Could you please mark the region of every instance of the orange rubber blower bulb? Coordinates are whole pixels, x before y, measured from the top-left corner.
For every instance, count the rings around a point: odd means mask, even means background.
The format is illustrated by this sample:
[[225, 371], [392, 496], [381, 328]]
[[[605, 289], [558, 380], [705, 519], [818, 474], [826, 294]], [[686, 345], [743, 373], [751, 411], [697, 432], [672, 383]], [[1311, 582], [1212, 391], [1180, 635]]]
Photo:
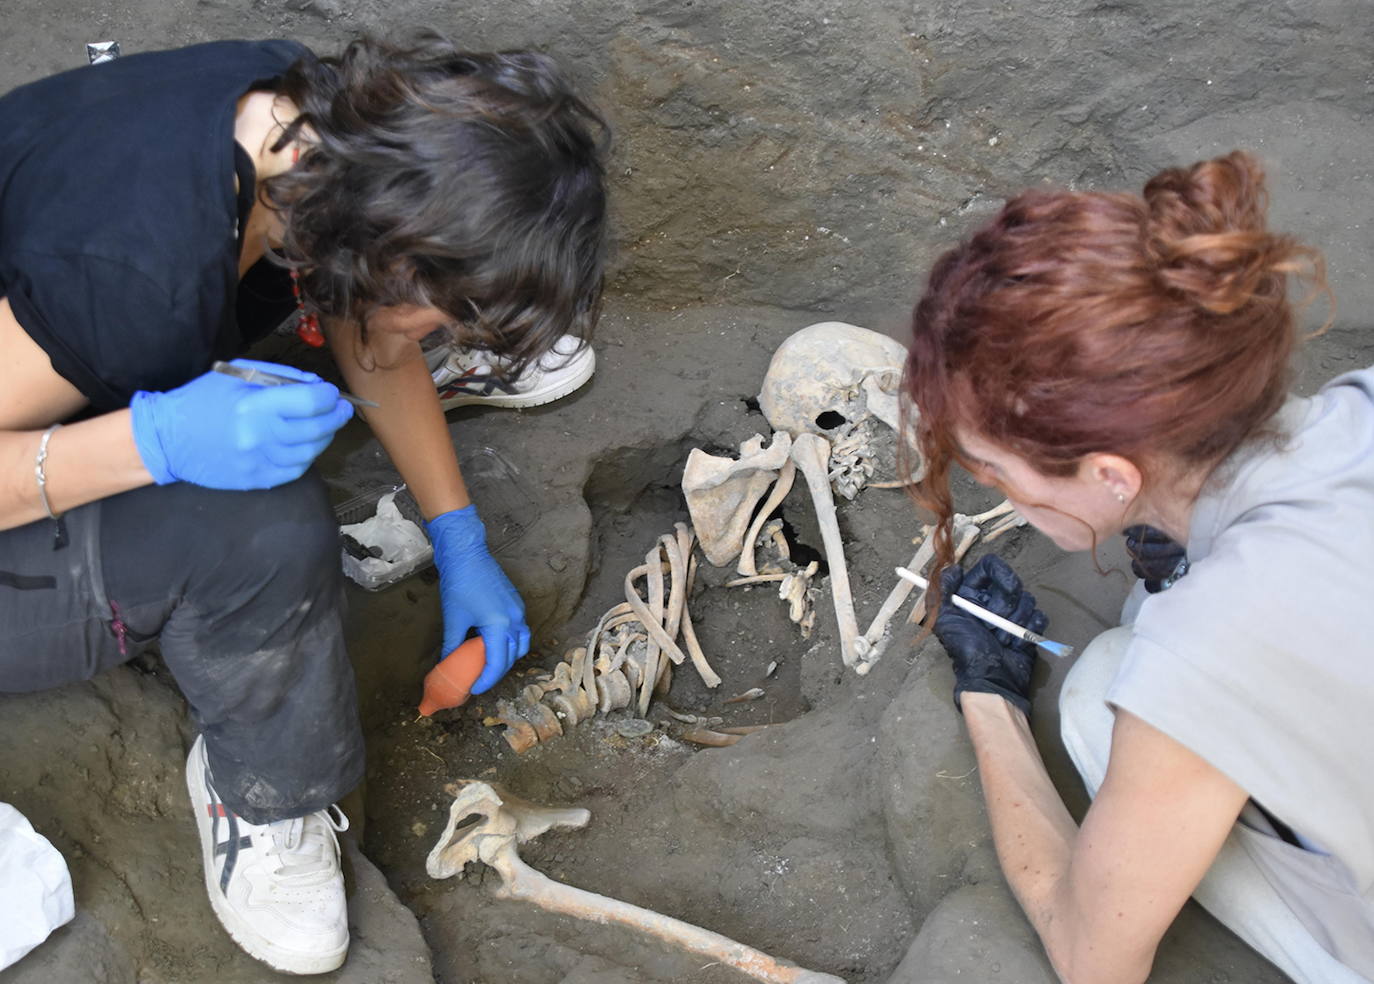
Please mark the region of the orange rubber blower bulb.
[[419, 706], [419, 713], [423, 716], [430, 716], [439, 710], [461, 706], [469, 699], [472, 686], [480, 675], [485, 665], [485, 648], [481, 636], [476, 636], [462, 643], [426, 675], [423, 682], [423, 696]]

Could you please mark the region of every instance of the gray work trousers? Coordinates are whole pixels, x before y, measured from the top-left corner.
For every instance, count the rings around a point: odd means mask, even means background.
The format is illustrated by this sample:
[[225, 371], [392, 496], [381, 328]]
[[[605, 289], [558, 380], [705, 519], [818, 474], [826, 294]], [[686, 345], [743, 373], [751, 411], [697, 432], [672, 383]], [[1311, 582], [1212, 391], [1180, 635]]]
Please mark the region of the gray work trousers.
[[0, 692], [31, 692], [86, 678], [133, 658], [156, 642], [204, 737], [217, 792], [229, 808], [251, 823], [265, 823], [311, 813], [334, 803], [363, 779], [364, 755], [353, 675], [344, 649], [338, 532], [323, 484], [313, 472], [296, 482], [266, 491], [223, 492], [185, 484], [141, 488], [75, 509], [65, 515], [66, 544], [55, 548], [54, 522], [47, 520], [0, 532]]

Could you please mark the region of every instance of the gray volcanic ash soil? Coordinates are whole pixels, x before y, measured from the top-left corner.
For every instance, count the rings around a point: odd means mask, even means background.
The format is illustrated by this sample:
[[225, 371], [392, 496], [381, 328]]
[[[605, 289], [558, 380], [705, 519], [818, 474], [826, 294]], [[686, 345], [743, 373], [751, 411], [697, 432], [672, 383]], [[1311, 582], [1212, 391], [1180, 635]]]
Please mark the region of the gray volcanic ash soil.
[[[1338, 307], [1333, 328], [1305, 348], [1300, 389], [1374, 362], [1370, 331], [1374, 133], [1369, 124], [1373, 22], [1360, 1], [1258, 7], [1239, 0], [1033, 4], [623, 0], [455, 6], [424, 0], [128, 0], [98, 8], [55, 0], [9, 0], [0, 50], [0, 87], [83, 63], [85, 41], [118, 38], [127, 52], [228, 37], [294, 36], [325, 52], [359, 31], [430, 23], [478, 49], [541, 45], [566, 62], [616, 130], [611, 171], [617, 242], [594, 382], [572, 398], [528, 412], [465, 408], [449, 416], [461, 455], [494, 447], [522, 476], [527, 530], [499, 556], [526, 599], [537, 646], [519, 670], [553, 666], [621, 596], [623, 575], [686, 513], [677, 484], [691, 447], [722, 453], [768, 425], [750, 403], [776, 344], [811, 321], [842, 319], [900, 337], [931, 260], [1022, 187], [1136, 188], [1156, 169], [1245, 146], [1270, 165], [1274, 223], [1325, 250]], [[723, 984], [744, 978], [631, 935], [492, 898], [494, 872], [434, 883], [422, 865], [447, 816], [446, 785], [463, 776], [497, 780], [537, 803], [588, 806], [594, 817], [585, 831], [548, 834], [521, 850], [530, 864], [560, 880], [668, 913], [854, 984], [1053, 980], [1039, 946], [997, 871], [970, 748], [950, 700], [951, 675], [939, 645], [907, 627], [868, 677], [841, 670], [828, 580], [820, 579], [815, 634], [803, 641], [769, 588], [724, 588], [728, 573], [703, 565], [690, 605], [705, 650], [725, 681], [710, 692], [684, 667], [668, 698], [676, 709], [772, 726], [729, 749], [696, 750], [661, 710], [648, 736], [622, 736], [624, 712], [592, 721], [517, 758], [481, 719], [523, 684], [519, 673], [465, 708], [417, 721], [418, 684], [440, 642], [436, 583], [423, 574], [374, 595], [350, 588], [349, 629], [371, 759], [366, 789], [348, 805], [364, 852], [348, 848], [355, 944], [336, 981], [397, 984]], [[79, 915], [0, 981], [140, 984], [277, 979], [237, 949], [213, 921], [181, 772], [191, 733], [179, 694], [156, 658], [51, 693], [0, 697], [0, 798], [18, 806], [69, 859]], [[1114, 620], [1129, 581], [1118, 543], [1097, 558], [1064, 555], [1026, 528], [993, 545], [1026, 579], [1051, 617], [1051, 636], [1080, 647]], [[839, 508], [860, 624], [865, 627], [892, 585], [891, 567], [910, 558], [921, 518], [901, 492], [869, 489]], [[1269, 984], [1284, 978], [1192, 904], [1163, 942], [1152, 981]], [[353, 423], [320, 464], [340, 501], [395, 479], [364, 425]], [[1085, 796], [1058, 742], [1054, 699], [1066, 665], [1041, 665], [1034, 726], [1055, 780], [1076, 812]], [[782, 508], [797, 544], [821, 549], [809, 500], [799, 483]], [[970, 514], [994, 503], [989, 492], [961, 479], [956, 504]], [[280, 338], [259, 354], [312, 365], [317, 357]], [[722, 703], [753, 686], [766, 690], [756, 703]]]

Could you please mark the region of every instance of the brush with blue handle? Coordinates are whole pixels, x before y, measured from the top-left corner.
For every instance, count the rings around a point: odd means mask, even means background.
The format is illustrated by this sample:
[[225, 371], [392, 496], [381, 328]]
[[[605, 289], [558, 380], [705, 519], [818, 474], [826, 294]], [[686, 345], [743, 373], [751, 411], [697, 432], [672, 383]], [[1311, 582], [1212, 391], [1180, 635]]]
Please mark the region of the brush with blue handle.
[[[990, 611], [958, 595], [954, 595], [951, 600], [954, 605], [986, 623], [1015, 637], [1031, 643], [1057, 657], [1066, 657], [1073, 654], [1074, 648], [1066, 644], [1053, 641]], [[896, 572], [898, 576], [922, 588], [928, 588], [928, 580], [904, 567], [896, 567]]]

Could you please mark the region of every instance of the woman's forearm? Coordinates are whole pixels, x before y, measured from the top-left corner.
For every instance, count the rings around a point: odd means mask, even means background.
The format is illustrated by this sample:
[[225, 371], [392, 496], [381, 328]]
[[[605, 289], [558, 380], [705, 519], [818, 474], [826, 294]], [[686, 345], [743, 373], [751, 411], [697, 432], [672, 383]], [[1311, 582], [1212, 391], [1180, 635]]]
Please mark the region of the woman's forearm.
[[964, 693], [961, 703], [976, 756], [997, 852], [1006, 878], [1035, 928], [1044, 939], [1054, 917], [1058, 890], [1066, 875], [1078, 830], [1049, 778], [1025, 716], [1000, 696], [980, 693]]
[[351, 346], [344, 345], [336, 360], [352, 392], [379, 405], [361, 412], [398, 469], [427, 519], [470, 504], [445, 418], [418, 343], [409, 342], [390, 351], [372, 352], [374, 366], [370, 367], [357, 360]]
[[[58, 514], [81, 505], [151, 483], [152, 478], [144, 466], [133, 439], [130, 410], [121, 410], [59, 428], [50, 437], [43, 469], [47, 499], [53, 511]], [[34, 468], [43, 431], [0, 431], [0, 529], [14, 528], [46, 517]]]
[[1048, 776], [1025, 715], [999, 696], [980, 693], [964, 693], [961, 704], [975, 750], [995, 844], [1003, 873], [1040, 939], [1060, 978], [1070, 984], [1130, 984], [1147, 979], [1153, 948], [1118, 947], [1101, 938], [1102, 946], [1093, 946], [1094, 914], [1080, 911], [1070, 871], [1079, 831]]

